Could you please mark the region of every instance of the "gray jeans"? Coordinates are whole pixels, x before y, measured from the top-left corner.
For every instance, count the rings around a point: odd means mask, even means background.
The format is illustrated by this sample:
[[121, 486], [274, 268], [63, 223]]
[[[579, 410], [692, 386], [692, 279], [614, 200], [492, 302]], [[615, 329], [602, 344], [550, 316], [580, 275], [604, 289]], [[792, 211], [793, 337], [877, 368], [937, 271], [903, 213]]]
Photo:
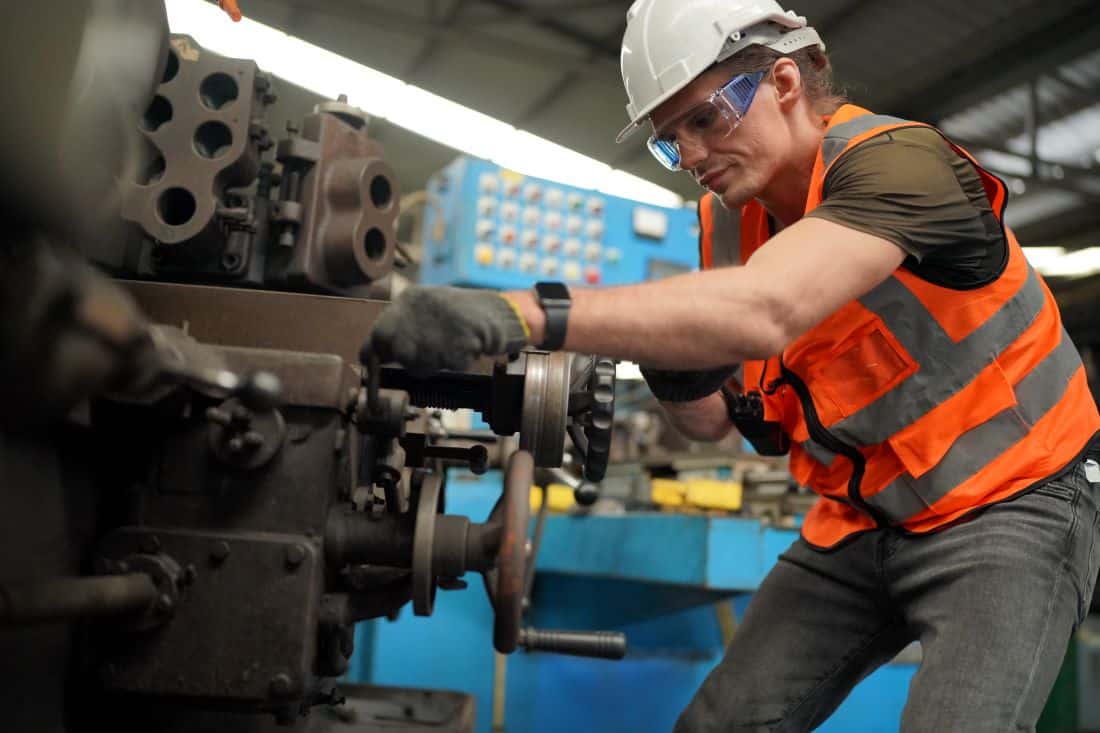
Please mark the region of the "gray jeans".
[[732, 731], [808, 731], [823, 723], [859, 681], [916, 639], [921, 643], [923, 660], [911, 684], [900, 727], [907, 733], [959, 731], [1032, 731], [1057, 676], [1072, 633], [1088, 611], [1100, 558], [1097, 499], [1100, 487], [1087, 482], [1083, 464], [1013, 500], [990, 507], [969, 520], [931, 534], [914, 536], [890, 529], [870, 531], [833, 552], [817, 552], [799, 539], [779, 560], [755, 594], [722, 661], [711, 672], [678, 721], [674, 733], [728, 733]]

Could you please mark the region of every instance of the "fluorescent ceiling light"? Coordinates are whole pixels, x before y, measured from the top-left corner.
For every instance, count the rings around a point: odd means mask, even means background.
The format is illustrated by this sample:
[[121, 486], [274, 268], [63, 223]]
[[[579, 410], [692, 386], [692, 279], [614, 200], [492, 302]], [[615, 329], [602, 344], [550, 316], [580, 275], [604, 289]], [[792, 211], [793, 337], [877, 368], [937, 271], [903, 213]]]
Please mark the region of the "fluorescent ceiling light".
[[171, 32], [191, 35], [201, 46], [228, 57], [253, 59], [265, 71], [330, 99], [346, 93], [348, 103], [399, 126], [464, 153], [483, 158], [520, 173], [656, 205], [679, 208], [684, 202], [678, 194], [496, 119], [247, 18], [235, 24], [216, 6], [203, 0], [165, 0]]
[[1082, 277], [1100, 272], [1100, 247], [1090, 247], [1069, 252], [1061, 247], [1023, 247], [1025, 255], [1033, 267], [1043, 275], [1053, 277]]

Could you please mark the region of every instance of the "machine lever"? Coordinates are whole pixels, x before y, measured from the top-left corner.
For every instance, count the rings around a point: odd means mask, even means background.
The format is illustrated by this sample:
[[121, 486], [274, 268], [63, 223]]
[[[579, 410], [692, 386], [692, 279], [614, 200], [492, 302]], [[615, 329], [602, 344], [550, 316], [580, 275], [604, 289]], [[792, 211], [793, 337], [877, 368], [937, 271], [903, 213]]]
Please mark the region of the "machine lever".
[[542, 630], [530, 628], [524, 628], [520, 630], [519, 643], [526, 651], [541, 651], [578, 656], [620, 660], [626, 655], [626, 637], [622, 632], [596, 631]]
[[446, 461], [467, 464], [471, 472], [478, 475], [484, 474], [488, 468], [488, 450], [482, 445], [475, 445], [467, 447], [437, 446], [424, 446], [421, 456], [425, 459], [440, 459]]

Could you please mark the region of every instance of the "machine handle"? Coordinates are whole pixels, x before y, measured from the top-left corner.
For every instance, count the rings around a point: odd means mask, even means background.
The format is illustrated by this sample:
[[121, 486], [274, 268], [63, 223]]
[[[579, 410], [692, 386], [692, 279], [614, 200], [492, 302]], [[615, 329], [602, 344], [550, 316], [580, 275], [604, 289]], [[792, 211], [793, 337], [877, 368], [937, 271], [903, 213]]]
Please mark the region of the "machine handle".
[[626, 652], [626, 636], [620, 632], [598, 631], [541, 630], [530, 628], [525, 628], [520, 631], [519, 645], [527, 651], [541, 651], [578, 656], [619, 660], [623, 658]]

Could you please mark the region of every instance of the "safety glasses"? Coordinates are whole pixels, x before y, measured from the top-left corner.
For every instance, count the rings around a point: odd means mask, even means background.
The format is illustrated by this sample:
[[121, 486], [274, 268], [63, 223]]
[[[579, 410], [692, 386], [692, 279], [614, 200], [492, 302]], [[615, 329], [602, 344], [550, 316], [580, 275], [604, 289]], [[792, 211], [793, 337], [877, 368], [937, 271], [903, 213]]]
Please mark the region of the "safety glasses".
[[736, 76], [709, 96], [706, 101], [697, 106], [666, 128], [669, 132], [651, 135], [646, 145], [651, 153], [663, 166], [672, 171], [681, 171], [681, 146], [686, 145], [698, 146], [716, 142], [729, 136], [741, 123], [767, 71], [759, 71]]

